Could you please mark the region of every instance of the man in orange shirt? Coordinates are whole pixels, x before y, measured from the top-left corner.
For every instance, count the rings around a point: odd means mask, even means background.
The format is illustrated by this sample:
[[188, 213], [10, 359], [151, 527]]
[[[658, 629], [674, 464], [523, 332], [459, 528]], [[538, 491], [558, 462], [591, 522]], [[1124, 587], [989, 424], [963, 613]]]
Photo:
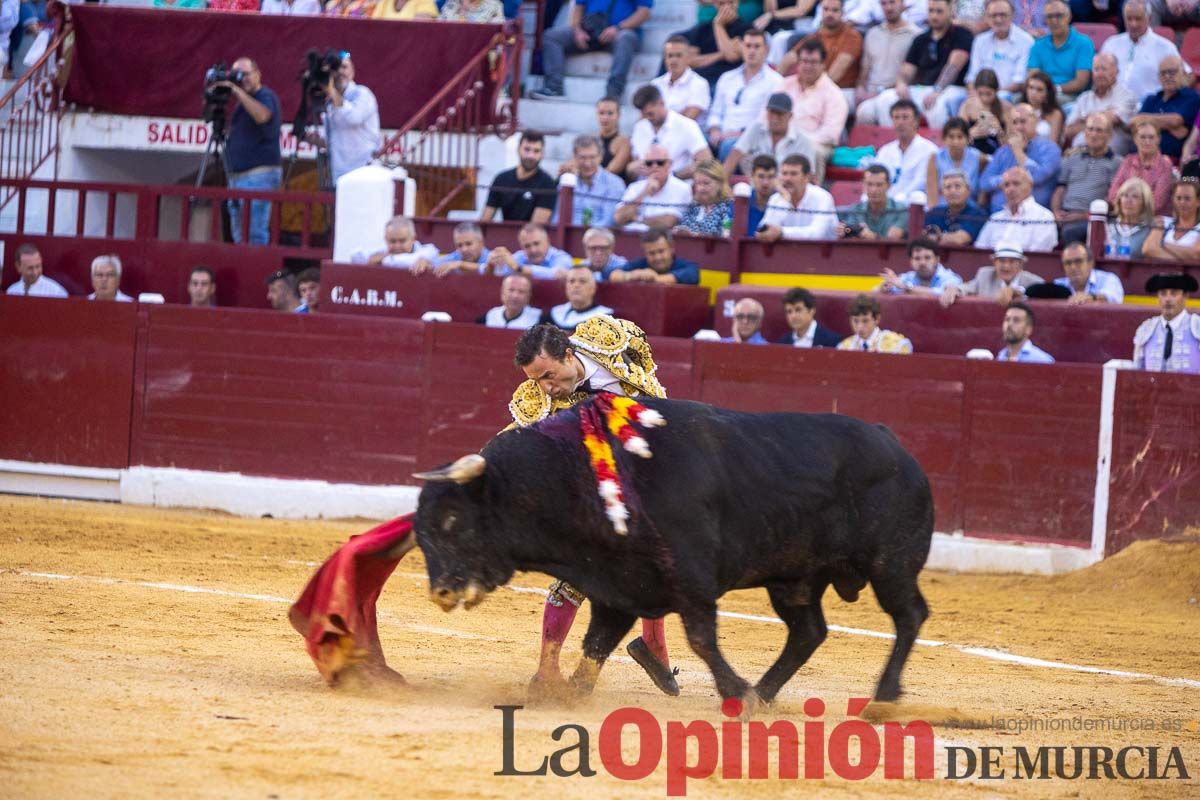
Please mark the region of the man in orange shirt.
[[[843, 19], [843, 0], [826, 0], [822, 5], [821, 23], [819, 29], [800, 41], [819, 40], [826, 50], [825, 72], [840, 89], [846, 90], [848, 103], [853, 101], [853, 90], [857, 83], [860, 73], [860, 63], [863, 51], [863, 37], [853, 26]], [[796, 66], [799, 54], [799, 42], [784, 57], [779, 66], [780, 74], [789, 75]]]

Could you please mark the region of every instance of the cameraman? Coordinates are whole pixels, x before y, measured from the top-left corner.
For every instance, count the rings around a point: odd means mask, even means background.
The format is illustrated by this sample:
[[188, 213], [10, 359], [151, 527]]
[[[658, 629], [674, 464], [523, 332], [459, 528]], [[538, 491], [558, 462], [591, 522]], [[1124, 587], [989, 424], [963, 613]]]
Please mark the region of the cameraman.
[[[237, 189], [278, 190], [281, 185], [280, 108], [276, 94], [262, 84], [260, 70], [251, 59], [243, 57], [234, 62], [231, 70], [244, 74], [240, 85], [224, 80], [216, 85], [230, 88], [239, 103], [233, 113], [225, 150], [228, 187]], [[251, 244], [265, 245], [269, 243], [270, 201], [252, 199], [250, 203], [249, 240]], [[241, 214], [242, 200], [230, 200], [228, 204], [233, 242], [240, 243], [242, 234]]]
[[370, 89], [354, 82], [355, 71], [349, 52], [343, 51], [336, 55], [327, 54], [325, 61], [331, 69], [330, 81], [322, 88], [327, 99], [325, 115], [325, 137], [315, 133], [309, 133], [309, 141], [328, 149], [333, 186], [343, 174], [370, 163], [381, 145], [380, 122], [377, 101]]

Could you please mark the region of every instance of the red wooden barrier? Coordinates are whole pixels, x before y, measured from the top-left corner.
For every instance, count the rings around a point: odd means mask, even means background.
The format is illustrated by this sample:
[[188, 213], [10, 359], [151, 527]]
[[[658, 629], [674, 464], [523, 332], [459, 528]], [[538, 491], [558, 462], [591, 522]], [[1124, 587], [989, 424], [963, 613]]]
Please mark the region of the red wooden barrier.
[[[950, 308], [943, 308], [933, 297], [877, 295], [882, 307], [881, 326], [900, 332], [912, 340], [916, 352], [960, 356], [974, 348], [984, 348], [994, 352], [1002, 347], [1001, 330], [1003, 310], [995, 301], [975, 298], [960, 299]], [[1071, 306], [1063, 302], [1033, 301], [1036, 317], [1033, 341], [1060, 361], [1100, 364], [1114, 358], [1131, 357], [1133, 334], [1139, 324], [1154, 314], [1154, 309], [1143, 306]], [[786, 333], [788, 328], [781, 300], [787, 289], [739, 284], [718, 291], [714, 315], [714, 328], [723, 335], [730, 335], [732, 306], [739, 298], [752, 297], [763, 303], [766, 312], [763, 333], [771, 342]], [[845, 337], [851, 334], [845, 307], [853, 292], [816, 292], [818, 322]]]
[[80, 299], [0, 298], [0, 458], [34, 462], [59, 463], [95, 467], [124, 468], [129, 464], [130, 406], [133, 373], [135, 306], [124, 303], [95, 303]]
[[[322, 311], [330, 313], [419, 319], [426, 311], [445, 311], [457, 322], [474, 322], [489, 309], [499, 304], [501, 278], [481, 275], [455, 274], [439, 278], [429, 273], [417, 275], [403, 269], [324, 262], [322, 266]], [[613, 308], [618, 315], [634, 320], [650, 335], [688, 337], [710, 323], [709, 291], [700, 287], [651, 284], [622, 284], [602, 282], [597, 288], [596, 301]], [[563, 282], [553, 280], [535, 280], [532, 305], [545, 311], [566, 301]]]
[[1114, 417], [1113, 444], [1107, 545], [1110, 554], [1138, 539], [1180, 533], [1200, 519], [1200, 388], [1196, 376], [1132, 372], [1121, 372], [1118, 376], [1116, 393], [1117, 407]]
[[300, 478], [319, 477], [333, 482], [408, 483], [424, 431], [420, 419], [425, 401], [423, 370], [423, 326], [418, 323], [236, 310], [207, 310], [165, 306], [144, 306], [139, 322], [138, 379], [134, 405], [131, 463]]

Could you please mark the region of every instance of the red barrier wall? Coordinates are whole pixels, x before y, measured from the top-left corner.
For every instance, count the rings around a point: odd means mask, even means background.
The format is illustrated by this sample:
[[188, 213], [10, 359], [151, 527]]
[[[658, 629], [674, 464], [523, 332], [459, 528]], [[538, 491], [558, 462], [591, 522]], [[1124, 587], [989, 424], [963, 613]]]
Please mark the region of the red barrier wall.
[[465, 59], [486, 47], [503, 26], [429, 21], [401, 22], [337, 18], [203, 12], [126, 8], [85, 5], [71, 9], [75, 28], [74, 62], [65, 91], [66, 101], [114, 113], [198, 119], [203, 104], [202, 89], [204, 73], [217, 61], [229, 65], [241, 55], [251, 55], [259, 65], [264, 83], [278, 93], [283, 120], [292, 121], [300, 99], [299, 73], [304, 66], [306, 50], [345, 49], [353, 54], [357, 80], [376, 94], [383, 128], [397, 128], [410, 120], [444, 85], [428, 76], [452, 77], [462, 66]]
[[[473, 322], [499, 303], [501, 278], [482, 275], [454, 274], [439, 278], [430, 273], [415, 275], [407, 270], [375, 266], [337, 264], [327, 261], [322, 264], [322, 310], [331, 313], [417, 319], [428, 310], [446, 311], [456, 322]], [[635, 321], [650, 335], [688, 337], [710, 323], [709, 291], [701, 287], [652, 284], [614, 284], [603, 282], [597, 286], [596, 302], [610, 306], [618, 315]], [[559, 281], [534, 280], [532, 306], [546, 310], [566, 301], [563, 283]]]
[[234, 309], [208, 310], [166, 306], [144, 306], [139, 319], [137, 377], [133, 411], [132, 464], [297, 477], [316, 477], [335, 482], [404, 483], [414, 469], [425, 402], [423, 375], [424, 332], [421, 323], [268, 313]]
[[[960, 356], [975, 348], [983, 348], [995, 353], [1003, 344], [1001, 337], [1002, 307], [993, 301], [975, 298], [961, 299], [949, 308], [943, 308], [935, 298], [912, 296], [876, 295], [882, 307], [881, 326], [905, 334], [912, 341], [916, 352]], [[1074, 306], [1054, 301], [1031, 301], [1037, 315], [1033, 341], [1060, 361], [1101, 364], [1113, 358], [1131, 358], [1133, 334], [1140, 323], [1154, 315], [1154, 308], [1141, 306]], [[718, 290], [714, 313], [714, 328], [724, 336], [730, 335], [733, 323], [729, 316], [734, 302], [744, 297], [751, 297], [763, 303], [765, 311], [763, 333], [772, 342], [789, 331], [781, 299], [788, 289], [737, 284]], [[845, 305], [856, 294], [848, 292], [814, 292], [817, 302], [817, 320], [844, 337], [851, 334]]]
[[[516, 333], [470, 325], [263, 312], [0, 297], [0, 335], [5, 367], [0, 374], [0, 458], [113, 467], [148, 465], [363, 483], [408, 483], [410, 473], [476, 450], [508, 422], [506, 404], [521, 375], [509, 358]], [[748, 410], [833, 411], [888, 425], [921, 463], [934, 485], [938, 529], [1027, 540], [1087, 544], [1090, 538], [1102, 371], [1093, 366], [999, 364], [928, 355], [904, 357], [699, 342], [675, 338], [651, 339], [668, 394]], [[1114, 429], [1110, 549], [1200, 522], [1200, 496], [1193, 489], [1200, 472], [1200, 378], [1132, 372], [1119, 375]]]
[[1133, 372], [1123, 372], [1118, 375], [1114, 421], [1107, 552], [1115, 552], [1136, 539], [1181, 533], [1200, 519], [1200, 410], [1200, 383], [1195, 376]]
[[0, 458], [34, 462], [59, 463], [96, 467], [124, 468], [129, 465], [130, 409], [133, 382], [135, 307], [131, 304], [90, 302], [80, 299], [9, 298], [0, 295]]

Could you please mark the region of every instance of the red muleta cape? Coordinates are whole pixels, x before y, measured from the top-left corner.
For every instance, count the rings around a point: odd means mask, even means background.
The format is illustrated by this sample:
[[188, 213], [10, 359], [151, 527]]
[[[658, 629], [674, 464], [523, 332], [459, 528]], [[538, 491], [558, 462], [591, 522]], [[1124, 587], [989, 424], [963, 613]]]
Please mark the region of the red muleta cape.
[[386, 678], [403, 682], [403, 676], [387, 666], [377, 632], [376, 603], [384, 584], [405, 554], [415, 546], [413, 527], [413, 513], [392, 520], [362, 534], [353, 536], [327, 559], [308, 582], [298, 600], [289, 609], [289, 619], [293, 627], [305, 638], [307, 650], [324, 680], [330, 685], [336, 685], [348, 668], [355, 667], [372, 677]]

